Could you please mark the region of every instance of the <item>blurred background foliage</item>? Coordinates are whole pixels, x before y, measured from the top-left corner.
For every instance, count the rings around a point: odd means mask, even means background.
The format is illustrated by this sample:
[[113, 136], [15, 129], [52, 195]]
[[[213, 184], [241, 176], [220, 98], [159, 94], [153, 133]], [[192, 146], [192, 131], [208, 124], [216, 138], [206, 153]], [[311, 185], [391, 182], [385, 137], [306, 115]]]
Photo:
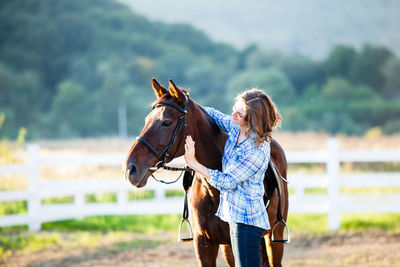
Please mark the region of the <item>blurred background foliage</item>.
[[274, 50], [266, 50], [253, 45], [240, 50], [231, 45], [214, 42], [204, 33], [186, 24], [167, 24], [151, 21], [118, 2], [103, 0], [92, 1], [86, 0], [53, 1], [47, 0], [15, 1], [0, 1], [0, 113], [3, 119], [0, 135], [16, 139], [22, 128], [27, 130], [27, 138], [62, 138], [118, 135], [118, 107], [125, 106], [128, 112], [128, 131], [130, 135], [137, 135], [144, 124], [144, 118], [149, 111], [148, 104], [155, 99], [150, 85], [152, 76], [165, 84], [170, 77], [181, 87], [189, 88], [192, 98], [202, 105], [212, 106], [226, 113], [230, 113], [234, 95], [246, 88], [256, 87], [264, 89], [271, 94], [283, 115], [282, 129], [290, 131], [323, 131], [333, 134], [337, 133], [362, 135], [372, 128], [378, 127], [385, 134], [400, 133], [400, 58], [387, 48], [368, 43], [357, 49], [348, 45], [335, 45], [326, 57], [317, 60], [302, 55]]

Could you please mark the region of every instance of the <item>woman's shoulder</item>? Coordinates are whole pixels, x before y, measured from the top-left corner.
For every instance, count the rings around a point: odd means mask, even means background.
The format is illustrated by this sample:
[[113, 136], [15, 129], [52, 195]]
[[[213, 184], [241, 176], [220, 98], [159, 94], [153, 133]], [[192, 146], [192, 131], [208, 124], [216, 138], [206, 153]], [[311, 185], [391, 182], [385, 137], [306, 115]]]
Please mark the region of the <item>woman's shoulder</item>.
[[254, 153], [268, 155], [270, 152], [270, 143], [269, 141], [265, 141], [263, 142], [259, 145], [257, 145], [257, 142], [254, 136], [249, 136], [248, 141], [249, 145], [247, 146], [246, 151], [250, 153]]

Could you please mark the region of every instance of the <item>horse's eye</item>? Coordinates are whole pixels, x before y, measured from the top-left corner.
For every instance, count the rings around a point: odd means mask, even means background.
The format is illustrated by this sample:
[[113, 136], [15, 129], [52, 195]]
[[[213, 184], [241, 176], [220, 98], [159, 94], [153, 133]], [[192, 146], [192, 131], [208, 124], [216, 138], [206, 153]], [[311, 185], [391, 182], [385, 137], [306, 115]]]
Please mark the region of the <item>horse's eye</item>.
[[170, 121], [163, 121], [162, 124], [162, 126], [167, 127], [171, 125], [173, 123]]

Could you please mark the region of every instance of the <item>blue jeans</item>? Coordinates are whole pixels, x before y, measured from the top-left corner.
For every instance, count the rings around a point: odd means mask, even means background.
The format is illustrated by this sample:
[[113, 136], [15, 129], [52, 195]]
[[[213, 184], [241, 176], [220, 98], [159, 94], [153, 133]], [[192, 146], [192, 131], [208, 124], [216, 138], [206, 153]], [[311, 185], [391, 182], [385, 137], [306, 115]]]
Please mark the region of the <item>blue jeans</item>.
[[263, 237], [265, 230], [256, 226], [248, 225], [241, 223], [237, 223], [229, 222], [230, 230], [231, 244], [235, 258], [235, 262], [237, 267], [252, 267], [261, 265], [260, 252], [260, 243]]

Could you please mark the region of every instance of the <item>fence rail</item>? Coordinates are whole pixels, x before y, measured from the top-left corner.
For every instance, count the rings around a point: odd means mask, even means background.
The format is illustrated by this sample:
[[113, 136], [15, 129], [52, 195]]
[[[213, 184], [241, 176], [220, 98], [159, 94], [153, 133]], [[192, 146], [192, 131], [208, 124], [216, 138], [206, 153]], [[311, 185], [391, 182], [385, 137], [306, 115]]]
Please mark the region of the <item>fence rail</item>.
[[[37, 231], [41, 229], [41, 223], [45, 222], [98, 215], [149, 214], [170, 214], [182, 212], [183, 204], [183, 197], [166, 197], [166, 190], [182, 190], [181, 182], [169, 185], [156, 183], [152, 178], [144, 189], [135, 189], [124, 181], [123, 176], [112, 179], [46, 181], [41, 179], [40, 166], [75, 165], [120, 166], [126, 155], [118, 154], [77, 155], [44, 157], [40, 156], [39, 145], [28, 145], [28, 160], [28, 164], [0, 165], [0, 181], [2, 175], [28, 175], [28, 185], [27, 190], [16, 190], [0, 191], [0, 202], [21, 201], [27, 201], [28, 210], [26, 214], [14, 214], [0, 216], [0, 227], [27, 224], [30, 230]], [[389, 150], [385, 151], [339, 151], [337, 139], [330, 139], [327, 143], [327, 149], [318, 151], [287, 151], [288, 163], [326, 163], [326, 173], [317, 174], [289, 173], [289, 188], [291, 188], [289, 213], [328, 213], [328, 226], [330, 230], [336, 230], [340, 228], [340, 213], [349, 212], [400, 213], [400, 194], [356, 194], [342, 193], [341, 188], [385, 188], [400, 187], [400, 173], [340, 173], [340, 166], [341, 162], [400, 162], [400, 151]], [[116, 193], [116, 203], [87, 203], [85, 199], [87, 195], [97, 193]], [[138, 191], [141, 190], [154, 190], [154, 199], [128, 201], [129, 191]], [[42, 200], [47, 198], [66, 197], [73, 197], [73, 203], [65, 204], [43, 204]], [[328, 193], [324, 194], [306, 194], [306, 188], [322, 188]], [[178, 164], [182, 164], [183, 159], [174, 160]]]

